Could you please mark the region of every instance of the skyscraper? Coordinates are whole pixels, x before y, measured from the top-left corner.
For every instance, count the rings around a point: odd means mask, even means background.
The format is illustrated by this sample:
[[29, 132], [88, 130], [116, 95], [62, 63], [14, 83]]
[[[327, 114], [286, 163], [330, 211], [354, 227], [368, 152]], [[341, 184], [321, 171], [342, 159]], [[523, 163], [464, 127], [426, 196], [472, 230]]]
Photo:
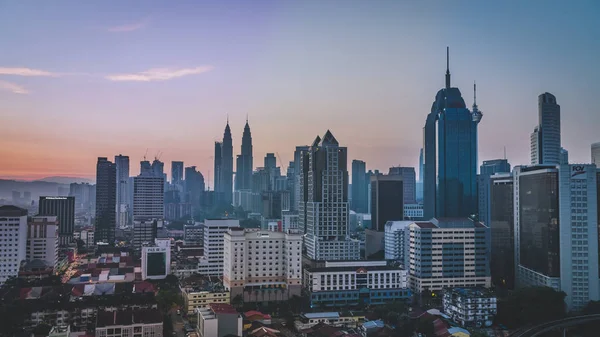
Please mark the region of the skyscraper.
[[598, 278], [598, 234], [597, 173], [595, 165], [552, 165], [517, 167], [513, 170], [514, 186], [515, 209], [515, 256], [517, 286], [547, 286], [566, 293], [565, 301], [569, 310], [580, 310], [590, 300], [600, 300], [600, 292]]
[[482, 118], [482, 114], [476, 103], [475, 94], [472, 111], [468, 110], [459, 89], [451, 87], [448, 56], [447, 54], [446, 87], [438, 91], [430, 113], [427, 118], [424, 130], [424, 218], [439, 217], [468, 217], [477, 213], [477, 162], [478, 142], [477, 131], [478, 125]]
[[242, 138], [241, 150], [241, 154], [237, 157], [236, 170], [236, 190], [250, 190], [252, 187], [253, 156], [252, 138], [250, 129], [247, 119], [246, 122]]
[[384, 250], [384, 246], [385, 226], [388, 221], [400, 221], [404, 220], [404, 207], [403, 198], [404, 192], [402, 176], [398, 174], [394, 175], [380, 175], [372, 175], [370, 179], [371, 191], [371, 228], [365, 231], [365, 256], [367, 257], [380, 251]]
[[291, 192], [291, 206], [293, 211], [298, 211], [299, 205], [301, 201], [300, 195], [301, 193], [300, 189], [301, 189], [300, 181], [301, 179], [301, 171], [303, 163], [303, 152], [308, 151], [309, 147], [307, 146], [296, 146], [294, 153], [294, 159], [293, 163], [294, 169], [294, 175], [292, 185], [293, 183], [293, 188]]
[[174, 186], [175, 185], [181, 184], [184, 178], [183, 173], [184, 175], [184, 163], [181, 161], [172, 161], [171, 164], [171, 182]]
[[274, 153], [268, 153], [265, 155], [264, 162], [264, 167], [267, 169], [273, 169], [277, 166], [276, 163], [276, 158]]
[[164, 219], [164, 177], [157, 173], [152, 175], [142, 174], [134, 178], [134, 191], [133, 214], [133, 218], [135, 221], [139, 220], [160, 219]]
[[306, 228], [305, 243], [309, 260], [359, 260], [359, 242], [349, 239], [348, 232], [348, 182], [347, 159], [347, 148], [339, 146], [338, 142], [328, 129], [322, 140], [318, 135], [307, 152], [302, 152], [302, 160], [300, 180], [300, 201], [299, 205], [300, 219], [300, 227]]
[[403, 185], [403, 200], [404, 204], [414, 204], [417, 202], [416, 193], [416, 175], [414, 167], [390, 167], [388, 174], [391, 175], [398, 175], [402, 177]]
[[54, 216], [58, 217], [59, 227], [59, 241], [61, 245], [70, 243], [73, 239], [73, 236], [75, 224], [75, 197], [44, 196], [40, 196], [39, 201], [39, 205], [38, 216]]
[[560, 106], [556, 102], [556, 96], [546, 92], [538, 96], [538, 114], [539, 124], [535, 127], [534, 131], [531, 135], [531, 164], [535, 165], [540, 164], [560, 164], [561, 141]]
[[130, 208], [128, 197], [128, 186], [127, 186], [129, 179], [129, 156], [117, 155], [119, 156], [115, 156], [116, 174], [116, 222], [116, 227], [126, 226], [128, 223]]
[[214, 172], [213, 180], [214, 178], [213, 189], [215, 197], [215, 202], [220, 200], [221, 196], [222, 188], [221, 184], [222, 162], [222, 142], [215, 142], [214, 153]]
[[220, 201], [228, 205], [232, 204], [233, 196], [233, 151], [231, 131], [228, 121], [224, 132], [223, 141], [221, 145], [221, 159], [220, 182], [220, 188], [221, 186], [220, 195]]
[[21, 262], [26, 259], [27, 230], [28, 230], [27, 220], [28, 211], [25, 209], [10, 205], [0, 206], [0, 230], [3, 234], [0, 238], [0, 286], [2, 286], [7, 279], [11, 277], [17, 277]]
[[351, 209], [357, 213], [368, 213], [368, 207], [367, 203], [368, 199], [368, 183], [366, 173], [366, 163], [361, 160], [352, 160], [352, 198]]
[[599, 167], [600, 169], [600, 142], [599, 142], [591, 145], [591, 155], [592, 163], [596, 165], [598, 169]]
[[114, 163], [108, 161], [106, 157], [99, 157], [97, 162], [96, 185], [96, 197], [95, 230], [94, 237], [96, 242], [103, 242], [113, 244], [115, 239], [115, 227], [116, 221], [115, 217], [116, 193], [116, 167]]
[[513, 178], [510, 173], [498, 173], [490, 177], [490, 191], [489, 195], [490, 203], [490, 214], [488, 226], [491, 232], [491, 246], [490, 250], [491, 254], [491, 270], [492, 284], [497, 287], [510, 289], [514, 289], [515, 281], [514, 248], [514, 207]]
[[423, 191], [424, 169], [424, 156], [422, 147], [420, 150], [419, 157], [419, 173], [418, 178], [416, 184], [416, 198], [417, 202], [422, 202], [423, 200]]
[[185, 189], [186, 201], [192, 204], [193, 210], [198, 210], [203, 203], [204, 199], [205, 181], [203, 176], [200, 172], [196, 170], [196, 166], [193, 166], [185, 168]]
[[510, 165], [506, 159], [497, 159], [491, 160], [484, 161], [480, 168], [480, 173], [477, 178], [478, 196], [478, 201], [479, 221], [483, 222], [485, 225], [489, 226], [491, 205], [490, 204], [490, 188], [491, 184], [490, 177], [497, 173], [509, 173], [511, 169]]

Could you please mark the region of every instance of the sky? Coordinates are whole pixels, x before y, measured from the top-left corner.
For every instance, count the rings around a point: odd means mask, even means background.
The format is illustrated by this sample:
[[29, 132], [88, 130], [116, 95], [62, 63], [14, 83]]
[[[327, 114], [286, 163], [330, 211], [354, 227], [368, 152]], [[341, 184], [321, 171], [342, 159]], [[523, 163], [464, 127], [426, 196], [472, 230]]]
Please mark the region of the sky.
[[172, 160], [183, 160], [186, 166], [196, 165], [208, 180], [212, 176], [214, 141], [221, 139], [227, 117], [233, 133], [234, 155], [239, 154], [243, 127], [247, 116], [252, 130], [255, 166], [261, 166], [266, 152], [278, 153], [286, 168], [296, 146], [309, 144], [329, 128], [342, 146], [348, 146], [349, 158], [365, 160], [368, 168], [386, 171], [391, 166], [417, 166], [424, 123], [437, 91], [444, 86], [446, 46], [450, 47], [451, 84], [460, 88], [468, 106], [473, 103], [472, 85], [477, 82], [477, 102], [484, 115], [479, 127], [479, 161], [504, 157], [504, 147], [511, 165], [529, 164], [529, 137], [537, 122], [537, 96], [545, 91], [554, 94], [562, 109], [562, 144], [569, 152], [571, 162], [590, 162], [590, 143], [600, 142], [600, 109], [597, 103], [600, 50], [600, 2], [594, 0], [566, 1], [382, 1], [285, 1], [48, 1], [0, 1], [0, 178], [31, 180], [49, 176], [94, 178], [97, 157], [131, 156], [131, 175], [137, 174], [145, 153], [151, 161], [158, 153], [168, 172]]

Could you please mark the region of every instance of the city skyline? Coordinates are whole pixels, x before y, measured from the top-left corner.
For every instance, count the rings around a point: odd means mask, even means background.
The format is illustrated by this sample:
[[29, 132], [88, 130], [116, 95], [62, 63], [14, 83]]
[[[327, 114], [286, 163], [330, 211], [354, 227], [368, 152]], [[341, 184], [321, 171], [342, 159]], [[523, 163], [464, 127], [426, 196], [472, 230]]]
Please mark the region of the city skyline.
[[[547, 91], [555, 95], [562, 108], [562, 146], [569, 151], [570, 162], [590, 163], [590, 145], [598, 141], [594, 128], [600, 121], [594, 102], [594, 81], [600, 74], [593, 60], [599, 48], [593, 41], [600, 29], [594, 22], [595, 2], [526, 4], [439, 3], [434, 9], [424, 4], [381, 3], [377, 8], [358, 2], [289, 3], [268, 1], [252, 7], [252, 15], [248, 15], [249, 5], [239, 1], [233, 10], [224, 5], [201, 5], [185, 2], [168, 12], [163, 5], [146, 3], [134, 12], [131, 4], [34, 4], [43, 10], [32, 11], [33, 4], [19, 3], [4, 4], [0, 16], [0, 28], [11, 33], [0, 38], [6, 52], [0, 55], [1, 132], [0, 155], [9, 164], [0, 167], [0, 178], [31, 180], [51, 176], [70, 176], [94, 179], [96, 157], [112, 157], [122, 152], [131, 158], [134, 176], [147, 148], [150, 157], [161, 151], [164, 163], [177, 160], [197, 167], [211, 183], [214, 141], [220, 139], [228, 114], [232, 132], [235, 157], [238, 153], [246, 114], [252, 124], [254, 157], [263, 158], [266, 153], [279, 153], [285, 164], [293, 158], [293, 149], [328, 127], [348, 149], [348, 160], [363, 159], [369, 168], [385, 171], [391, 166], [417, 166], [423, 125], [435, 92], [444, 86], [445, 46], [451, 46], [452, 83], [463, 91], [467, 107], [473, 104], [469, 89], [475, 80], [478, 85], [478, 104], [486, 117], [479, 127], [479, 162], [504, 157], [503, 150], [506, 145], [508, 160], [515, 165], [529, 163], [531, 131], [537, 123], [537, 96]], [[58, 48], [60, 54], [47, 52]], [[563, 24], [555, 26], [558, 17]]]

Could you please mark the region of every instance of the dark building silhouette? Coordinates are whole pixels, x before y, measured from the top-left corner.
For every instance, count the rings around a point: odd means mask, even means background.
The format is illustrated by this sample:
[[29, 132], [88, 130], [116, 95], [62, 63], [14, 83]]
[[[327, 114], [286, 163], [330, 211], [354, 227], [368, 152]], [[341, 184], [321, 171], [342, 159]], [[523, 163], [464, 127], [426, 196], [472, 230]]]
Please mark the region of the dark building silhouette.
[[368, 213], [368, 187], [369, 181], [367, 180], [366, 169], [366, 163], [361, 160], [352, 160], [352, 196], [351, 209], [357, 213]]
[[232, 204], [233, 196], [233, 151], [231, 131], [228, 121], [224, 132], [223, 141], [221, 145], [221, 158], [220, 181], [220, 188], [219, 192], [220, 196], [220, 202], [227, 204]]
[[559, 164], [561, 153], [561, 134], [560, 111], [560, 105], [558, 105], [555, 96], [547, 92], [538, 96], [538, 116], [539, 124], [535, 127], [534, 131], [531, 135], [531, 164]]
[[59, 223], [59, 243], [62, 245], [70, 243], [73, 239], [75, 220], [75, 197], [40, 196], [39, 201], [39, 206], [38, 215], [43, 216], [56, 216]]
[[494, 160], [490, 160], [484, 161], [480, 168], [480, 173], [477, 177], [478, 199], [478, 211], [479, 221], [489, 226], [490, 219], [491, 201], [490, 194], [491, 182], [490, 177], [497, 173], [510, 173], [511, 167], [506, 159], [496, 159]]
[[477, 214], [477, 160], [478, 146], [477, 129], [482, 117], [474, 98], [472, 111], [467, 110], [465, 102], [459, 89], [451, 87], [448, 56], [447, 57], [446, 86], [438, 92], [426, 121], [424, 132], [424, 218], [467, 217]]
[[416, 173], [414, 167], [390, 167], [388, 174], [391, 175], [398, 175], [402, 176], [403, 184], [403, 200], [404, 204], [416, 204]]
[[510, 289], [514, 289], [515, 283], [514, 240], [514, 187], [512, 175], [510, 173], [494, 175], [490, 180], [490, 217], [488, 226], [491, 233], [491, 270], [492, 284], [497, 287]]
[[384, 241], [385, 224], [389, 221], [396, 221], [404, 219], [404, 207], [403, 198], [404, 192], [402, 176], [398, 175], [393, 175], [373, 174], [370, 179], [371, 187], [371, 228], [365, 231], [365, 255], [367, 258], [371, 255], [383, 250], [384, 248]]
[[213, 192], [214, 190], [213, 197], [214, 197], [213, 201], [217, 201], [219, 200], [222, 188], [221, 185], [222, 160], [221, 156], [222, 142], [215, 142], [214, 155], [214, 174], [213, 181], [214, 179], [213, 188]]
[[95, 242], [103, 242], [113, 244], [115, 239], [116, 213], [115, 214], [116, 196], [116, 167], [114, 163], [108, 161], [106, 157], [99, 157], [97, 162], [96, 187]]
[[241, 154], [237, 156], [236, 171], [236, 190], [250, 190], [252, 187], [253, 156], [253, 150], [251, 133], [249, 125], [247, 119], [246, 121], [242, 138], [241, 150]]
[[205, 182], [204, 178], [201, 172], [197, 171], [195, 166], [185, 167], [185, 194], [186, 202], [191, 204], [194, 211], [198, 210], [204, 202]]
[[172, 161], [171, 164], [171, 183], [174, 184], [178, 184], [182, 182], [184, 178], [184, 163], [181, 161]]

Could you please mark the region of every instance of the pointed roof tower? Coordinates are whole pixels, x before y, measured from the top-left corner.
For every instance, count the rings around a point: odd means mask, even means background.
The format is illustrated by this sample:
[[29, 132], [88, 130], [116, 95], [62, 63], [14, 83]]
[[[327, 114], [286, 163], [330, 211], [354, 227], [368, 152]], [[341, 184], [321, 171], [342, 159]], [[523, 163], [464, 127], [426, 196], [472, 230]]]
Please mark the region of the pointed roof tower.
[[451, 76], [449, 70], [449, 47], [447, 47], [447, 69], [445, 77], [446, 85], [446, 89], [449, 89], [451, 85]]

